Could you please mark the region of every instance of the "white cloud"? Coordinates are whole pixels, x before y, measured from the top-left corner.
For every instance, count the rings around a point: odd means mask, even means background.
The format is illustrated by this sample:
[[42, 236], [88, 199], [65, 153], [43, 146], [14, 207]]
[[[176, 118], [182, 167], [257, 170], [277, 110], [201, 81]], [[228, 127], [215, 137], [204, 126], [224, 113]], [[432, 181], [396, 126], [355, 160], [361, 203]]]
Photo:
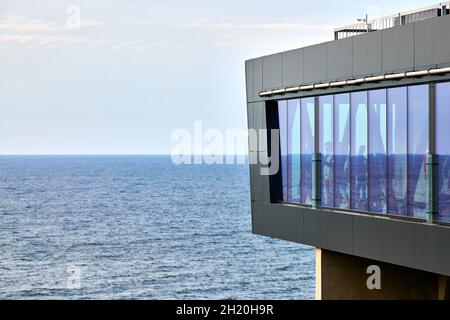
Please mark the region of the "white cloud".
[[19, 31], [56, 31], [61, 30], [61, 27], [56, 24], [56, 23], [44, 20], [38, 19], [27, 19], [26, 17], [18, 15], [11, 15], [1, 20], [0, 21], [0, 30]]
[[138, 21], [137, 24], [144, 25], [153, 24], [153, 21]]
[[180, 27], [204, 28], [217, 29], [254, 29], [287, 30], [331, 30], [334, 28], [332, 26], [322, 25], [309, 25], [302, 23], [253, 23], [249, 24], [227, 23], [228, 22], [220, 23], [214, 23], [204, 20], [199, 21], [185, 24], [181, 24]]
[[80, 37], [69, 35], [66, 36], [33, 34], [0, 34], [0, 43], [11, 42], [15, 43], [24, 44], [30, 43], [40, 45], [52, 45], [56, 44], [65, 45], [70, 44], [89, 43], [89, 38]]
[[[47, 20], [39, 19], [30, 19], [24, 16], [18, 15], [10, 15], [0, 20], [0, 30], [4, 30], [18, 32], [55, 32], [68, 30], [64, 21], [59, 22]], [[105, 25], [103, 22], [94, 20], [81, 20], [81, 27], [84, 28], [84, 27], [88, 28], [101, 26]]]
[[3, 43], [29, 44], [41, 46], [42, 45], [62, 45], [60, 46], [77, 44], [78, 45], [87, 45], [87, 48], [92, 50], [96, 49], [117, 50], [128, 49], [141, 51], [150, 49], [161, 45], [161, 43], [147, 43], [140, 41], [126, 41], [114, 39], [95, 40], [91, 38], [72, 35], [54, 35], [32, 34], [0, 34], [0, 44]]
[[131, 47], [141, 44], [137, 41], [124, 41], [126, 42], [116, 43], [111, 46], [112, 49], [116, 50], [121, 49], [127, 47]]
[[[24, 16], [18, 15], [9, 15], [0, 20], [0, 43], [30, 44], [39, 46], [44, 45], [61, 45], [61, 46], [74, 44], [83, 45], [87, 45], [89, 49], [95, 49], [99, 48], [117, 50], [123, 49], [144, 50], [160, 45], [159, 43], [147, 43], [140, 41], [125, 39], [104, 39], [93, 33], [79, 33], [72, 30], [68, 30], [65, 23], [58, 23], [53, 21], [37, 19], [30, 19]], [[82, 20], [80, 29], [106, 25], [102, 22], [93, 20]]]
[[82, 20], [81, 23], [81, 27], [93, 27], [104, 26], [105, 24], [104, 22], [93, 20]]

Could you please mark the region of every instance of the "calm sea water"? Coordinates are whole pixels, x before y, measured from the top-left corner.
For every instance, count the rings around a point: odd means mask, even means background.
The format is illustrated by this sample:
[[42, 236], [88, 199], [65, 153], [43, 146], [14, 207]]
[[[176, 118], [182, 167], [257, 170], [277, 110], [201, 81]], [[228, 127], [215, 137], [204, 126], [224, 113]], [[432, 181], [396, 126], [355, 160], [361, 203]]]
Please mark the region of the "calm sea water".
[[0, 156], [0, 298], [79, 299], [310, 299], [314, 298], [314, 253], [312, 248], [251, 234], [248, 167], [244, 165], [173, 165], [169, 157], [143, 156], [32, 156], [28, 157]]

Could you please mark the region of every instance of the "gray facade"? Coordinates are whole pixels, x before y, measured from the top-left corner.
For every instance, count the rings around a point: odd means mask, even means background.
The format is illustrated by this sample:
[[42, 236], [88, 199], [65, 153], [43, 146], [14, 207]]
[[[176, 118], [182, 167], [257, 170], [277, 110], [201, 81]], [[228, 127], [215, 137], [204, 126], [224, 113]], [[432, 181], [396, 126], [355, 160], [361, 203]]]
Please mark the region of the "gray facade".
[[[390, 80], [351, 86], [312, 90], [273, 96], [260, 97], [259, 92], [288, 87], [353, 79], [357, 78], [410, 71], [450, 67], [450, 16], [444, 16], [373, 32], [253, 59], [245, 61], [248, 122], [248, 128], [266, 129], [266, 103], [272, 100], [321, 95], [379, 88], [385, 88], [438, 81], [450, 80], [450, 74]], [[315, 210], [311, 206], [271, 202], [269, 177], [260, 175], [260, 164], [251, 164], [250, 169], [252, 222], [253, 233], [309, 245], [328, 250], [450, 276], [450, 226], [405, 218], [320, 208]], [[264, 147], [250, 146], [250, 157], [255, 157], [267, 151]]]
[[[450, 16], [445, 16], [343, 39], [337, 40], [249, 60], [245, 64], [247, 84], [247, 103], [269, 100], [259, 97], [259, 92], [294, 85], [305, 85], [320, 82], [326, 82], [344, 80], [380, 74], [448, 67], [450, 66]], [[398, 85], [397, 81], [391, 85]]]

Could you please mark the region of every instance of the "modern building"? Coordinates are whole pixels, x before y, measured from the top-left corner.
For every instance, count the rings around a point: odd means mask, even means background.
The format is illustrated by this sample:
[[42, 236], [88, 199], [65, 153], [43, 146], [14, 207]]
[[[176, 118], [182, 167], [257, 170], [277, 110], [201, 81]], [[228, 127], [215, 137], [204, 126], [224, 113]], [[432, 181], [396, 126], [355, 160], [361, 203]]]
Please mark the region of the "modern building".
[[267, 155], [279, 161], [279, 169], [272, 175], [261, 175], [262, 163], [250, 164], [252, 223], [253, 233], [300, 243], [316, 247], [316, 296], [320, 299], [445, 299], [450, 297], [450, 28], [449, 2], [434, 6], [335, 29], [335, 40], [294, 50], [248, 60], [245, 64], [246, 74], [248, 126], [254, 129], [267, 129], [267, 134], [259, 144], [250, 143], [250, 159], [261, 159]]

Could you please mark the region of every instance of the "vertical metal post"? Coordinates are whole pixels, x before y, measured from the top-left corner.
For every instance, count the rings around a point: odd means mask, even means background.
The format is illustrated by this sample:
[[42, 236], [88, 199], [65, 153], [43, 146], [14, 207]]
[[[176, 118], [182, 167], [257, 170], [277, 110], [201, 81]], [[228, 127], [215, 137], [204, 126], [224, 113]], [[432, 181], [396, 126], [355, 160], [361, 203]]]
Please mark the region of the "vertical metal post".
[[312, 156], [312, 207], [317, 208], [321, 206], [321, 155], [319, 152], [319, 97], [316, 96], [314, 99], [314, 152]]
[[313, 192], [312, 199], [312, 207], [315, 209], [321, 206], [321, 153], [314, 153], [312, 161], [312, 168], [313, 172], [312, 179], [313, 190], [311, 191]]
[[438, 156], [435, 154], [428, 154], [427, 157], [426, 163], [428, 175], [427, 192], [427, 222], [433, 222], [435, 216], [438, 212], [437, 196], [437, 192], [436, 184], [439, 180], [437, 179], [438, 167], [439, 165], [438, 160]]
[[389, 149], [390, 145], [389, 138], [390, 137], [389, 132], [389, 119], [390, 121], [389, 114], [389, 97], [388, 95], [389, 89], [386, 89], [385, 101], [386, 105], [386, 128], [385, 135], [386, 133], [385, 160], [385, 203], [386, 209], [385, 213], [389, 213], [389, 200], [388, 202], [390, 192], [389, 181], [389, 158], [390, 160], [389, 153]]
[[428, 142], [429, 144], [428, 153], [426, 156], [426, 167], [428, 175], [427, 192], [427, 222], [433, 222], [434, 218], [434, 215], [438, 213], [437, 194], [437, 184], [439, 180], [437, 179], [438, 167], [438, 158], [436, 154], [435, 135], [435, 121], [436, 117], [435, 98], [435, 83], [431, 83], [429, 86], [429, 118], [428, 122], [429, 130], [429, 138]]

